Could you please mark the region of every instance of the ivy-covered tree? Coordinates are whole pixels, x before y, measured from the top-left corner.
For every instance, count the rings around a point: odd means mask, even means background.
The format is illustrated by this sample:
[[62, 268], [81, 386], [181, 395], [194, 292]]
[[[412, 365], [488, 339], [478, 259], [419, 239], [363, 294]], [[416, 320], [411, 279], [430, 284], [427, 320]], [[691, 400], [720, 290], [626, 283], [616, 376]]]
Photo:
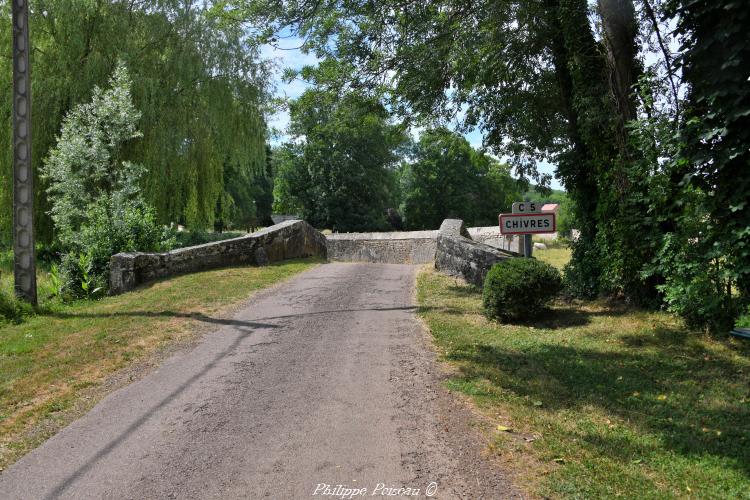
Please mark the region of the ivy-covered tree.
[[750, 87], [747, 82], [750, 63], [750, 44], [745, 33], [750, 14], [745, 4], [729, 1], [694, 1], [670, 0], [664, 17], [675, 19], [681, 44], [678, 65], [689, 88], [682, 109], [684, 123], [675, 140], [667, 141], [672, 154], [665, 173], [669, 183], [667, 210], [674, 215], [675, 223], [668, 225], [658, 264], [666, 271], [663, 289], [669, 307], [687, 318], [692, 325], [726, 331], [750, 303], [750, 129]]

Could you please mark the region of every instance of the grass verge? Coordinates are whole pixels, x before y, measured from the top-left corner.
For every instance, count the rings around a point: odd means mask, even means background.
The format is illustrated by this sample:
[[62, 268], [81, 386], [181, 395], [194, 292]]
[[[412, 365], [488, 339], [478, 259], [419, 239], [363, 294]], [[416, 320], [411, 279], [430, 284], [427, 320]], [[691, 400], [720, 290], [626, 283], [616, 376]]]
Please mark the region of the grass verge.
[[519, 485], [538, 495], [559, 498], [750, 498], [750, 347], [740, 341], [716, 340], [686, 330], [672, 315], [621, 308], [601, 302], [555, 305], [547, 316], [529, 324], [504, 325], [486, 320], [481, 313], [481, 292], [427, 269], [418, 276], [419, 311], [430, 329], [442, 359], [456, 369], [447, 383], [450, 389], [468, 395], [478, 408], [498, 423], [492, 446], [498, 456], [519, 474]]
[[[67, 420], [66, 413], [88, 389], [100, 385], [114, 372], [127, 366], [169, 344], [188, 339], [199, 324], [214, 325], [221, 314], [231, 305], [248, 298], [254, 291], [273, 285], [315, 265], [315, 260], [307, 259], [283, 262], [263, 267], [235, 267], [192, 274], [158, 282], [130, 293], [93, 302], [81, 301], [66, 305], [54, 305], [19, 324], [0, 324], [0, 470], [48, 437]], [[46, 431], [36, 432], [41, 423]]]
[[569, 263], [571, 256], [571, 249], [568, 247], [561, 246], [559, 247], [552, 247], [542, 250], [535, 249], [533, 252], [533, 256], [538, 259], [548, 263], [562, 271], [565, 265]]

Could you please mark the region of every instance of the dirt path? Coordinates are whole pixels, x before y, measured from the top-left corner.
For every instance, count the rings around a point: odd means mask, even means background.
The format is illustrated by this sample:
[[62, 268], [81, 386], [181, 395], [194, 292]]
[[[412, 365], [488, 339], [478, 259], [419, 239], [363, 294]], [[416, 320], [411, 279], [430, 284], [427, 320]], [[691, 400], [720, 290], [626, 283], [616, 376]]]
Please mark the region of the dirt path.
[[206, 335], [195, 348], [176, 354], [143, 379], [111, 394], [91, 411], [0, 475], [0, 498], [277, 498], [362, 498], [391, 492], [377, 486], [419, 489], [419, 499], [435, 488], [434, 498], [503, 498], [515, 496], [506, 479], [481, 456], [482, 440], [470, 413], [441, 389], [439, 371], [414, 313], [413, 292], [416, 268], [411, 266], [364, 264], [326, 264], [302, 274], [279, 287], [259, 294], [238, 312], [231, 324]]

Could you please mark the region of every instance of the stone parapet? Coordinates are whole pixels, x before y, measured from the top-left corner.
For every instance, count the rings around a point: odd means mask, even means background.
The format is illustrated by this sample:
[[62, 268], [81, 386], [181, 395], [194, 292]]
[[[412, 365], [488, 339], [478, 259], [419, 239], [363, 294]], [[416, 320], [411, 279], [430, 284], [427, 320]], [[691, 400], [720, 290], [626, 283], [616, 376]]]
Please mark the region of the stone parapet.
[[523, 236], [519, 235], [513, 236], [504, 236], [500, 233], [499, 226], [488, 226], [486, 227], [472, 227], [468, 228], [469, 237], [475, 241], [480, 242], [495, 248], [506, 251], [516, 253], [520, 255], [523, 253]]
[[332, 261], [414, 264], [431, 263], [435, 258], [437, 231], [413, 231], [411, 232], [352, 233], [336, 233], [327, 236], [328, 259]]
[[131, 290], [141, 284], [170, 276], [232, 265], [264, 265], [268, 263], [288, 259], [312, 256], [326, 257], [326, 241], [324, 236], [306, 222], [299, 220], [293, 220], [280, 223], [246, 236], [179, 249], [164, 253], [122, 253], [112, 256], [110, 263], [110, 292], [115, 295]]
[[482, 288], [485, 277], [492, 265], [505, 259], [514, 257], [514, 254], [490, 246], [467, 237], [469, 233], [465, 228], [462, 221], [454, 219], [444, 221], [438, 234], [435, 261], [435, 268], [439, 271], [450, 275], [462, 277], [468, 282]]

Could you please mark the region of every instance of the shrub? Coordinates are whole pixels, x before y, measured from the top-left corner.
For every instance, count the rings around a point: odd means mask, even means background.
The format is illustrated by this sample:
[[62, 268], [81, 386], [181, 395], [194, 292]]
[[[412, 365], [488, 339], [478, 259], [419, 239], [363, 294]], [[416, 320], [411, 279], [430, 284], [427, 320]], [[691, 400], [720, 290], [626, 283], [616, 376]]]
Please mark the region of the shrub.
[[559, 270], [548, 264], [531, 258], [511, 258], [494, 265], [490, 270], [485, 278], [483, 294], [483, 305], [486, 316], [504, 321], [516, 319], [528, 319], [544, 310], [548, 301], [558, 294], [562, 286], [562, 280]]
[[714, 333], [725, 332], [733, 326], [742, 306], [741, 298], [732, 293], [731, 273], [726, 267], [726, 260], [717, 258], [711, 252], [712, 248], [706, 248], [705, 243], [696, 239], [692, 241], [669, 234], [664, 237], [664, 243], [658, 256], [660, 269], [664, 276], [664, 283], [656, 287], [664, 294], [664, 300], [668, 310], [682, 317], [689, 328], [703, 329]]
[[736, 327], [746, 328], [750, 328], [750, 306], [748, 306], [745, 311], [738, 319], [736, 323]]
[[88, 220], [81, 228], [78, 241], [63, 257], [60, 264], [61, 288], [66, 296], [93, 298], [106, 292], [108, 285], [110, 257], [116, 253], [140, 251], [163, 251], [171, 249], [175, 243], [170, 231], [159, 226], [155, 221], [153, 210], [139, 200], [128, 200], [116, 195], [113, 200], [101, 200], [89, 210]]

